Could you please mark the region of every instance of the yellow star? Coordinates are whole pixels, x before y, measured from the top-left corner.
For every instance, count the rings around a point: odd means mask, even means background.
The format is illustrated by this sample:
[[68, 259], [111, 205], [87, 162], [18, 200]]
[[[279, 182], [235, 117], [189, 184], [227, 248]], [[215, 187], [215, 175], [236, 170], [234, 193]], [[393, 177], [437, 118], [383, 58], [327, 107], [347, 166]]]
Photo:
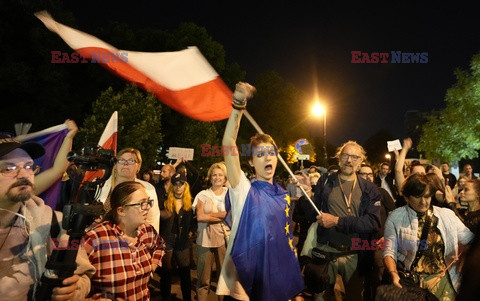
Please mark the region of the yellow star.
[[289, 207], [287, 204], [285, 209], [286, 217], [290, 216], [289, 215]]
[[290, 201], [290, 196], [288, 195], [286, 195], [285, 199], [288, 205], [289, 206], [290, 206], [291, 200]]
[[290, 237], [288, 241], [289, 243], [290, 247], [293, 251], [294, 248], [293, 245], [293, 241]]
[[290, 232], [290, 227], [288, 226], [290, 226], [288, 222], [287, 221], [285, 228], [286, 235], [288, 235]]

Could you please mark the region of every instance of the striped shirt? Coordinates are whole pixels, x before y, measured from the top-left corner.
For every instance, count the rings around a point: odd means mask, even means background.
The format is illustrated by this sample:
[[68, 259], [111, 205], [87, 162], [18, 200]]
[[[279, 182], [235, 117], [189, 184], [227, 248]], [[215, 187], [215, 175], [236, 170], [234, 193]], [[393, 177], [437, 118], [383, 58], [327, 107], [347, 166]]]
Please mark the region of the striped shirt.
[[139, 227], [138, 231], [137, 242], [129, 244], [125, 238], [123, 232], [118, 226], [107, 221], [98, 225], [86, 234], [84, 246], [90, 261], [97, 270], [91, 279], [92, 288], [90, 294], [100, 293], [104, 296], [114, 300], [118, 298], [122, 298], [126, 300], [150, 300], [148, 285], [152, 271], [152, 264], [161, 265], [161, 260], [165, 252], [165, 242], [152, 226], [145, 224]]

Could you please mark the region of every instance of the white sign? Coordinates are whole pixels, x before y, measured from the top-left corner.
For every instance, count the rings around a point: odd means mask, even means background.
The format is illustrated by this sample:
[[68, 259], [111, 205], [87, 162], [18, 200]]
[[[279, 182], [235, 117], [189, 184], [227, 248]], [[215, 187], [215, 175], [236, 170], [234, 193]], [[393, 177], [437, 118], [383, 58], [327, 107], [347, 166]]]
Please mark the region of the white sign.
[[295, 157], [295, 159], [300, 160], [309, 160], [310, 158], [311, 157], [307, 154], [296, 154]]
[[168, 158], [171, 159], [179, 159], [183, 157], [185, 160], [189, 160], [189, 161], [193, 160], [194, 154], [194, 149], [192, 148], [184, 148], [174, 147], [170, 147], [168, 153]]
[[389, 152], [391, 152], [395, 150], [399, 150], [398, 151], [402, 149], [402, 147], [399, 139], [398, 139], [391, 141], [387, 141], [387, 147]]

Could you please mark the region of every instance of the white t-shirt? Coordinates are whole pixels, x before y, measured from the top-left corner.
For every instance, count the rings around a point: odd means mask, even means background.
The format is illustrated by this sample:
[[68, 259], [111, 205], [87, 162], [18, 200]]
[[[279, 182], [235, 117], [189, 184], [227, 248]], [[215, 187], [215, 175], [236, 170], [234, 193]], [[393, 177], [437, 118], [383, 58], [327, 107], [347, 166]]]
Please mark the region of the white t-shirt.
[[[197, 245], [205, 247], [219, 247], [225, 244], [225, 240], [222, 225], [221, 223], [198, 222], [198, 236], [196, 241]], [[204, 206], [204, 211], [206, 214], [210, 213], [214, 213], [218, 212], [225, 211], [225, 197], [228, 189], [224, 187], [221, 195], [217, 195], [210, 189], [212, 188], [200, 191], [195, 198], [194, 202], [192, 206], [195, 211], [198, 202], [202, 202]], [[223, 223], [223, 227], [227, 228], [229, 227]]]
[[[232, 259], [231, 254], [233, 243], [229, 243], [227, 247], [226, 254], [222, 267], [216, 291], [217, 295], [229, 295], [238, 300], [250, 300], [239, 280], [239, 276]], [[251, 183], [242, 172], [241, 174], [240, 180], [237, 186], [228, 190], [231, 204], [232, 224], [230, 239], [229, 242], [234, 242], [238, 228], [239, 222], [248, 193], [251, 187]]]
[[[148, 182], [135, 178], [135, 182], [141, 183], [145, 187], [147, 194], [150, 198], [154, 200], [154, 203], [150, 209], [147, 216], [147, 222], [153, 226], [158, 233], [160, 233], [160, 211], [159, 207], [157, 194], [154, 186]], [[101, 189], [99, 199], [104, 204], [110, 192], [112, 184], [112, 176], [104, 184], [104, 185]]]

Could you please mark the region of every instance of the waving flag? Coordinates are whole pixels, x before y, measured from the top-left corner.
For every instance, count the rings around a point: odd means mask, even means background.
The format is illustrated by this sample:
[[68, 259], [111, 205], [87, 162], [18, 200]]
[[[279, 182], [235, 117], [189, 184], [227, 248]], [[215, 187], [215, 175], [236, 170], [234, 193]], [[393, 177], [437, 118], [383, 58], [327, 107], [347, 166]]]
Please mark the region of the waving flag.
[[[117, 147], [118, 123], [118, 113], [116, 110], [112, 115], [107, 124], [100, 138], [98, 145], [104, 149], [113, 150], [116, 155]], [[104, 174], [104, 170], [99, 170], [95, 171], [88, 171], [85, 175], [83, 181], [87, 181], [91, 182], [96, 178], [102, 178]]]
[[[36, 142], [42, 144], [45, 149], [45, 155], [35, 160], [35, 164], [41, 166], [41, 172], [46, 170], [52, 167], [58, 152], [68, 131], [67, 127], [64, 123], [60, 125], [54, 126], [41, 131], [25, 135], [17, 136], [16, 139], [22, 142]], [[60, 177], [53, 185], [40, 195], [47, 205], [48, 205], [55, 210], [56, 206], [60, 199], [61, 179]]]
[[212, 67], [195, 46], [184, 50], [173, 52], [160, 52], [154, 53], [120, 50], [93, 36], [56, 22], [45, 10], [35, 14], [49, 30], [56, 33], [73, 49], [82, 56], [100, 64], [114, 73], [156, 95], [159, 100], [178, 112], [191, 118], [203, 121], [215, 121], [228, 118], [232, 109], [231, 107], [232, 93]]

